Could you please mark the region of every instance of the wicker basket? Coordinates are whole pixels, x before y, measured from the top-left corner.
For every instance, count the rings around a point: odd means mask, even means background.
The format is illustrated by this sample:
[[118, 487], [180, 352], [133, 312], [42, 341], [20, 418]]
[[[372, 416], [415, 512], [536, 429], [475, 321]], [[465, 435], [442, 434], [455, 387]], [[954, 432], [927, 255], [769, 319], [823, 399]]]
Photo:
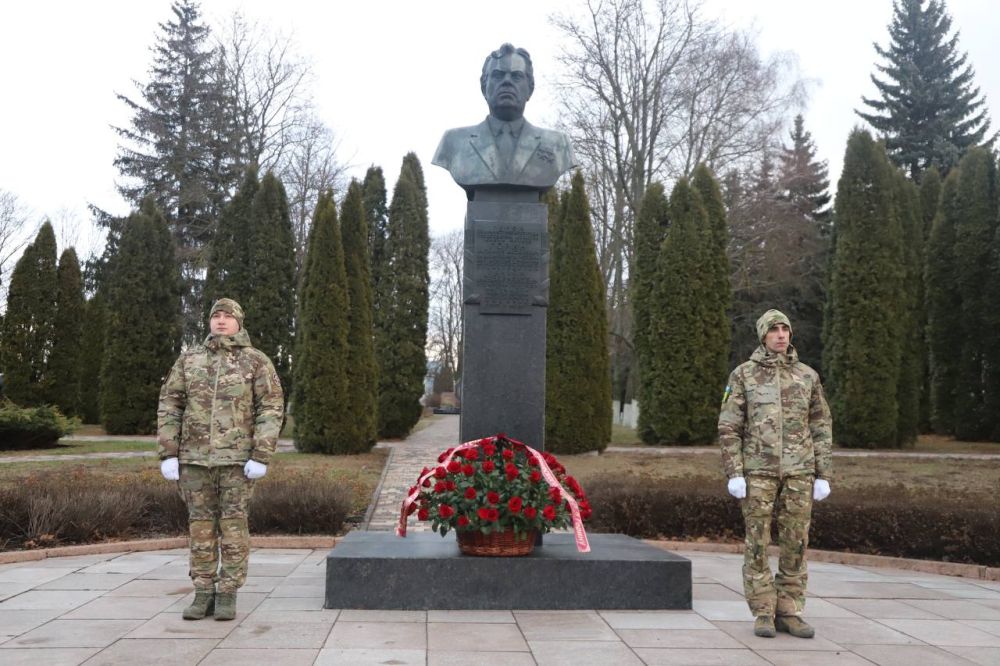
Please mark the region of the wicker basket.
[[536, 531], [532, 530], [526, 533], [517, 534], [512, 530], [501, 532], [495, 532], [485, 535], [477, 530], [456, 532], [459, 548], [463, 554], [478, 556], [490, 556], [505, 557], [524, 556], [532, 553], [536, 540]]

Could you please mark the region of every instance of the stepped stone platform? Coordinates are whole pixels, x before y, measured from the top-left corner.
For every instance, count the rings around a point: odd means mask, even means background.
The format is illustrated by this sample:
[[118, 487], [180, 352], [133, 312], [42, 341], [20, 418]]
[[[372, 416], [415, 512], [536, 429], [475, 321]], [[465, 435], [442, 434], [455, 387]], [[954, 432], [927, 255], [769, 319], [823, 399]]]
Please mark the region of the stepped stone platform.
[[381, 610], [492, 610], [499, 609], [552, 610], [592, 609], [683, 610], [692, 609], [692, 577], [690, 560], [624, 535], [589, 534], [591, 553], [578, 553], [572, 534], [556, 533], [545, 535], [544, 544], [525, 557], [475, 557], [461, 554], [453, 534], [445, 537], [429, 532], [409, 534], [405, 539], [386, 532], [351, 532], [327, 555], [325, 608]]

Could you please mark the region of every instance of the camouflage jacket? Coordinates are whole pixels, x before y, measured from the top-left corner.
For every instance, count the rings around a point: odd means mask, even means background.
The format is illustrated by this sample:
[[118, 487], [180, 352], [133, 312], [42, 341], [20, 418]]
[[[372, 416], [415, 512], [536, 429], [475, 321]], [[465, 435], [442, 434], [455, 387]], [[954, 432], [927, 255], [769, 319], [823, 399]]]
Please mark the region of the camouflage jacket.
[[771, 476], [814, 475], [818, 478], [829, 478], [832, 471], [832, 420], [817, 372], [799, 361], [794, 348], [790, 346], [786, 356], [768, 352], [762, 344], [752, 355], [750, 361], [742, 364], [731, 373], [718, 422], [718, 431], [725, 474], [730, 478], [752, 474]]
[[161, 388], [158, 411], [158, 454], [161, 459], [177, 456], [181, 463], [209, 466], [244, 464], [249, 458], [266, 465], [274, 453], [283, 418], [283, 392], [272, 363], [266, 355], [253, 347], [246, 332], [241, 330], [234, 336], [209, 336], [205, 342], [182, 353]]

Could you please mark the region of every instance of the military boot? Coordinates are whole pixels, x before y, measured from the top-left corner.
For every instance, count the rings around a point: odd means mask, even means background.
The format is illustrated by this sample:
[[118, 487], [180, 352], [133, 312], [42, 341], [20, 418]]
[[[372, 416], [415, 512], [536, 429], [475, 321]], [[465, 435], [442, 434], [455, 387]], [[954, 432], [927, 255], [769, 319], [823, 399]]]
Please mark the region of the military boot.
[[755, 618], [754, 629], [754, 634], [759, 637], [772, 638], [776, 636], [775, 623], [773, 618], [768, 615], [762, 615]]
[[228, 620], [233, 620], [236, 615], [236, 593], [227, 593], [221, 592], [217, 594], [215, 612], [215, 620], [219, 621]]
[[182, 615], [184, 620], [198, 620], [202, 619], [208, 615], [212, 615], [214, 610], [216, 593], [213, 587], [208, 589], [197, 589], [192, 604], [184, 609]]
[[786, 632], [793, 636], [800, 638], [813, 638], [815, 634], [814, 628], [799, 617], [797, 616], [778, 616], [775, 620], [775, 626], [778, 631]]

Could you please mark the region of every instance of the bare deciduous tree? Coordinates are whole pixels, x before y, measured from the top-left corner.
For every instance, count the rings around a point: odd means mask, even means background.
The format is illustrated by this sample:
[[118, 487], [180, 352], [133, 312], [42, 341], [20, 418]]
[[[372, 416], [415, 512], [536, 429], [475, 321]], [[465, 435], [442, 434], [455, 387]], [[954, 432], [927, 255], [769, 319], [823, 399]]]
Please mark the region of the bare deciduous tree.
[[29, 214], [14, 193], [0, 189], [0, 296], [4, 302], [8, 281], [9, 274], [12, 269], [13, 260], [27, 243], [32, 234], [28, 227]]
[[461, 229], [432, 238], [431, 242], [430, 267], [432, 277], [428, 329], [428, 347], [434, 359], [438, 361], [442, 369], [447, 369], [455, 379], [461, 376], [462, 364], [463, 320], [462, 286], [463, 282], [464, 233]]

